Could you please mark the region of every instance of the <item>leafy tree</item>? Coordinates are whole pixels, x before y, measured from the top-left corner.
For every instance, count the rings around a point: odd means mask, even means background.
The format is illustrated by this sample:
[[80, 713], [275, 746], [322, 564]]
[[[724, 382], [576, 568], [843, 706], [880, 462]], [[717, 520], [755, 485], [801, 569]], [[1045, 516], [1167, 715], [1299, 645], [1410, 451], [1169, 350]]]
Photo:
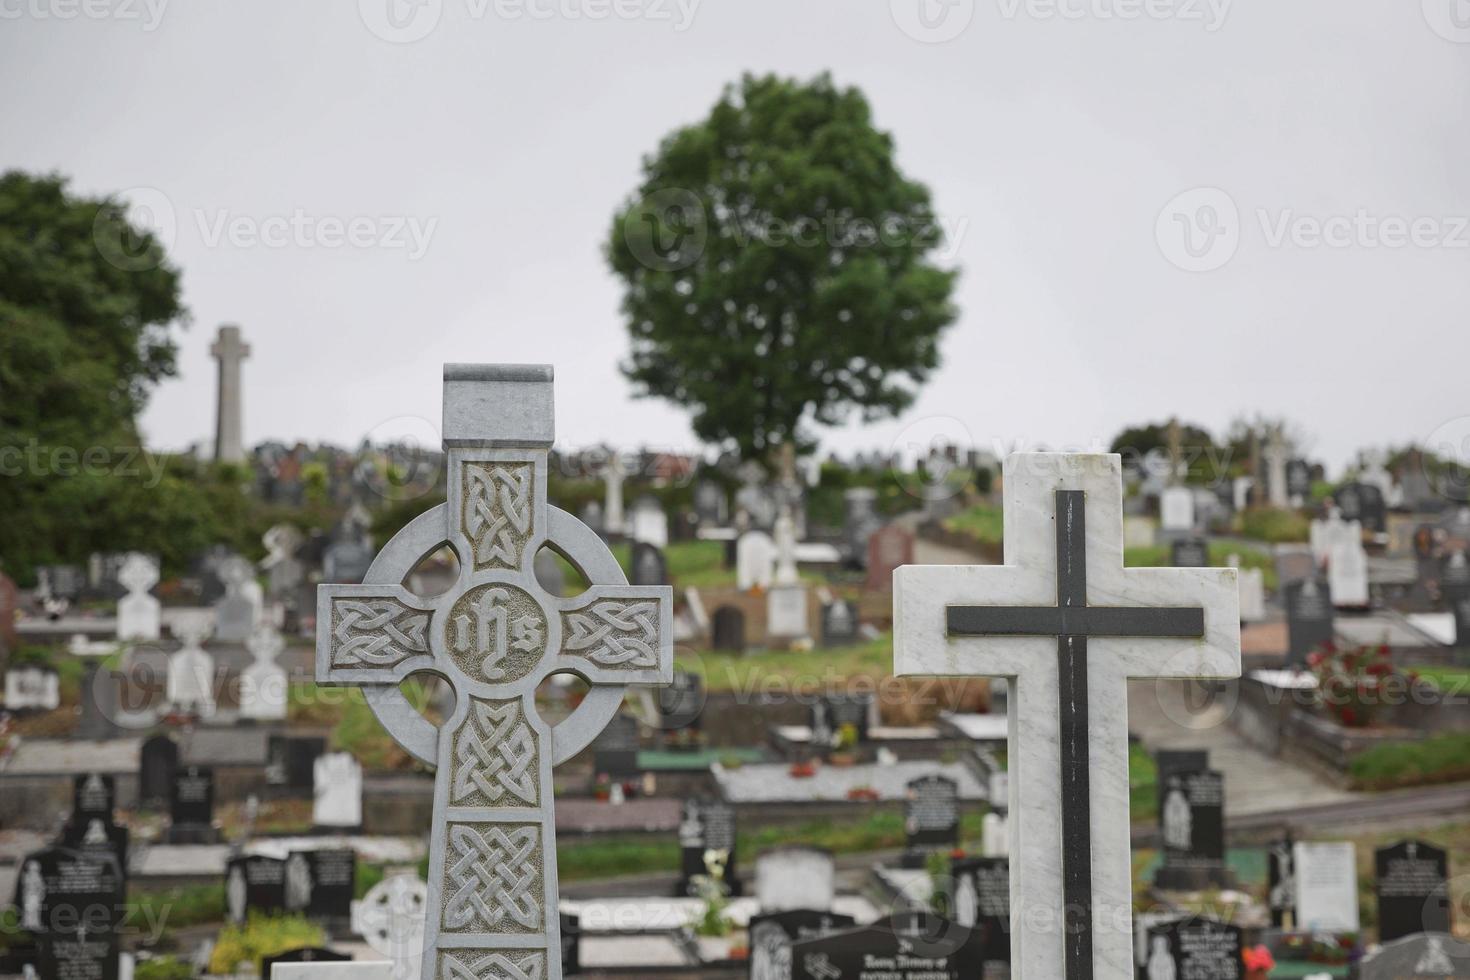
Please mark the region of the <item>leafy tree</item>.
[[[1179, 433], [1181, 461], [1187, 468], [1186, 482], [1209, 483], [1224, 476], [1217, 468], [1230, 464], [1224, 450], [1217, 446], [1212, 435], [1204, 427], [1180, 422]], [[1122, 454], [1125, 465], [1139, 467], [1150, 453], [1157, 452], [1167, 459], [1170, 448], [1170, 421], [1165, 421], [1126, 428], [1116, 436], [1110, 447], [1110, 452]]]
[[127, 455], [139, 445], [135, 419], [153, 385], [176, 372], [172, 329], [187, 318], [179, 296], [179, 276], [152, 235], [130, 224], [121, 201], [73, 196], [59, 175], [34, 176], [14, 171], [0, 175], [0, 477], [0, 551], [10, 572], [26, 579], [35, 563], [79, 558], [91, 550], [127, 546], [116, 537], [99, 537], [118, 496], [140, 488], [127, 486]]
[[856, 88], [838, 89], [826, 74], [808, 82], [750, 75], [726, 89], [705, 120], [670, 133], [643, 163], [643, 183], [614, 217], [606, 254], [626, 288], [622, 304], [631, 340], [631, 356], [622, 368], [640, 395], [666, 398], [692, 410], [695, 433], [708, 441], [735, 445], [745, 458], [767, 459], [787, 440], [809, 447], [812, 437], [803, 424], [835, 425], [856, 409], [868, 420], [901, 412], [939, 363], [938, 338], [957, 315], [950, 298], [958, 273], [938, 267], [931, 258], [943, 240], [926, 187], [899, 172], [891, 136], [874, 127], [867, 99]]

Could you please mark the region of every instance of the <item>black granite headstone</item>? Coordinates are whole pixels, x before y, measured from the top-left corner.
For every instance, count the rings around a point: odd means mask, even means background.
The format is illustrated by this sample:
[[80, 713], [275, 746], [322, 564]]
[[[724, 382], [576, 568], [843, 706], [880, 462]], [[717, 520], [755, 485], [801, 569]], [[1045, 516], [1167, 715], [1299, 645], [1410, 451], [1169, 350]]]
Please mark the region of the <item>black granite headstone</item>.
[[1286, 468], [1286, 485], [1288, 495], [1303, 498], [1310, 498], [1312, 490], [1311, 470], [1309, 463], [1304, 459], [1297, 458], [1288, 460]]
[[1204, 538], [1196, 537], [1191, 537], [1173, 540], [1171, 547], [1171, 563], [1173, 567], [1209, 567], [1208, 543]]
[[689, 799], [683, 803], [678, 835], [681, 852], [681, 875], [675, 891], [678, 897], [694, 896], [700, 894], [693, 878], [708, 874], [705, 856], [707, 851], [723, 851], [727, 854], [724, 881], [731, 895], [741, 895], [741, 887], [737, 871], [736, 820], [734, 808], [718, 799]]
[[857, 922], [851, 916], [828, 912], [802, 909], [752, 916], [748, 924], [750, 980], [772, 980], [791, 977], [791, 947], [794, 942], [823, 937], [839, 931], [855, 928]]
[[811, 725], [814, 740], [821, 742], [825, 736], [829, 744], [841, 736], [845, 728], [852, 731], [858, 744], [869, 742], [870, 728], [869, 723], [874, 700], [871, 694], [837, 694], [824, 694], [813, 704]]
[[630, 716], [620, 714], [615, 716], [593, 742], [594, 764], [594, 773], [599, 776], [605, 775], [614, 780], [623, 780], [636, 777], [639, 772], [637, 760], [640, 742], [638, 721]]
[[1223, 776], [1217, 771], [1205, 770], [1196, 772], [1174, 772], [1160, 784], [1159, 823], [1165, 861], [1155, 876], [1155, 884], [1162, 889], [1197, 890], [1210, 886], [1225, 887], [1229, 884], [1224, 861], [1225, 850], [1223, 810], [1224, 806]]
[[959, 845], [960, 811], [957, 781], [944, 776], [932, 775], [920, 777], [907, 782], [905, 801], [905, 825], [906, 849], [911, 853], [935, 850], [951, 850]]
[[209, 767], [188, 766], [177, 770], [173, 778], [170, 799], [170, 814], [173, 828], [210, 826], [213, 821], [214, 795], [214, 771]]
[[1291, 583], [1285, 589], [1285, 599], [1288, 629], [1288, 665], [1301, 666], [1309, 654], [1333, 640], [1335, 614], [1329, 585], [1325, 579], [1314, 577]]
[[313, 919], [349, 919], [354, 895], [356, 856], [351, 849], [292, 851], [285, 860], [284, 885], [285, 908], [289, 911], [298, 911]]
[[560, 940], [562, 955], [563, 976], [570, 976], [580, 973], [580, 938], [581, 934], [580, 917], [563, 911], [560, 915]]
[[38, 937], [41, 976], [65, 980], [115, 980], [119, 975], [119, 931], [125, 912], [125, 880], [118, 862], [108, 853], [55, 847], [26, 856], [18, 870], [16, 890], [16, 913], [20, 927]]
[[955, 858], [951, 863], [953, 886], [951, 916], [959, 925], [976, 929], [982, 933], [986, 963], [1010, 963], [1010, 899], [1009, 860], [1003, 857]]
[[1375, 851], [1376, 893], [1378, 901], [1380, 942], [1388, 942], [1421, 932], [1448, 933], [1451, 929], [1448, 889], [1449, 869], [1447, 852], [1426, 842], [1402, 841]]
[[746, 647], [745, 630], [745, 614], [739, 608], [732, 606], [723, 606], [715, 610], [712, 619], [712, 646], [715, 651], [744, 652]]
[[326, 752], [326, 740], [320, 737], [273, 735], [268, 738], [266, 774], [268, 784], [284, 788], [290, 791], [311, 792], [314, 788], [314, 768], [317, 758]]
[[139, 796], [142, 803], [159, 804], [169, 800], [178, 764], [178, 746], [169, 735], [154, 735], [144, 741], [140, 750]]
[[699, 675], [683, 671], [675, 671], [671, 685], [657, 689], [657, 697], [661, 727], [665, 734], [681, 729], [699, 731], [705, 703], [705, 694], [703, 680]]
[[856, 605], [849, 601], [839, 599], [823, 605], [821, 615], [821, 633], [823, 647], [836, 647], [850, 645], [857, 641], [859, 622]]
[[983, 975], [984, 942], [979, 930], [966, 930], [935, 915], [919, 912], [903, 912], [859, 928], [797, 942], [792, 945], [792, 980], [828, 980], [870, 977], [885, 980], [972, 980]]
[[238, 923], [245, 922], [250, 911], [273, 913], [286, 910], [285, 879], [286, 860], [260, 855], [233, 857], [227, 863], [225, 895], [227, 915], [230, 921]]
[[1183, 978], [1199, 978], [1203, 980], [1242, 980], [1244, 973], [1242, 931], [1239, 927], [1200, 918], [1186, 918], [1149, 928], [1147, 938], [1147, 955], [1140, 967], [1141, 975], [1149, 980], [1159, 977]]
[[129, 830], [114, 823], [115, 784], [113, 777], [95, 774], [74, 777], [73, 811], [62, 829], [59, 840], [61, 846], [115, 860], [124, 878], [127, 877]]

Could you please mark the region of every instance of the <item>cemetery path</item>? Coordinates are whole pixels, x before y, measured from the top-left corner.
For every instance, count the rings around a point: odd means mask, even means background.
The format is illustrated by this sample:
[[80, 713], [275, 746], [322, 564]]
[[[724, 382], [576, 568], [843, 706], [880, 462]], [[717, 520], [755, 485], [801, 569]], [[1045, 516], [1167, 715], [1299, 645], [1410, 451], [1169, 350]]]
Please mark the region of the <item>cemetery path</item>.
[[1367, 795], [1342, 790], [1315, 772], [1271, 756], [1254, 747], [1228, 725], [1228, 705], [1213, 705], [1204, 709], [1190, 704], [1186, 682], [1167, 680], [1135, 680], [1129, 685], [1129, 726], [1151, 753], [1163, 749], [1208, 749], [1211, 766], [1225, 775], [1226, 819], [1309, 807], [1350, 803]]
[[984, 557], [976, 553], [927, 540], [917, 533], [922, 519], [922, 513], [911, 513], [899, 516], [894, 521], [915, 533], [914, 548], [914, 563], [921, 565], [968, 565], [989, 563]]

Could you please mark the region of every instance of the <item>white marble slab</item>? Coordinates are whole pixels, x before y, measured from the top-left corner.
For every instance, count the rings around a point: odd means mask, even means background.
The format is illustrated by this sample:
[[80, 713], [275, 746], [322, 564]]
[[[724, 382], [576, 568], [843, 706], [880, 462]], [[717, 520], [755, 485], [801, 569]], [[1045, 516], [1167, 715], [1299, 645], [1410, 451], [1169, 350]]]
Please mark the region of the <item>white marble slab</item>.
[[[915, 742], [939, 739], [940, 733], [936, 728], [929, 726], [896, 727], [884, 726], [869, 726], [867, 739], [871, 742], [896, 741], [908, 741]], [[794, 744], [803, 744], [810, 743], [813, 736], [809, 725], [783, 725], [774, 727], [774, 731], [783, 739]]]
[[1312, 674], [1304, 671], [1259, 669], [1251, 671], [1249, 676], [1267, 686], [1284, 690], [1314, 690], [1319, 686], [1316, 677]]
[[728, 769], [716, 763], [711, 769], [724, 798], [731, 803], [826, 802], [847, 801], [849, 792], [857, 788], [872, 789], [882, 801], [905, 800], [908, 782], [921, 776], [942, 775], [957, 781], [962, 800], [982, 801], [986, 799], [986, 791], [966, 765], [959, 763], [942, 763], [927, 761], [901, 761], [888, 765], [818, 766], [814, 775], [800, 778], [791, 776], [787, 765], [757, 764]]
[[1454, 644], [1456, 639], [1455, 617], [1453, 613], [1410, 613], [1405, 617], [1411, 626], [1442, 645], [1450, 646]]
[[1009, 720], [1006, 714], [989, 714], [942, 712], [940, 717], [951, 724], [967, 738], [973, 741], [989, 742], [1007, 740], [1009, 733]]

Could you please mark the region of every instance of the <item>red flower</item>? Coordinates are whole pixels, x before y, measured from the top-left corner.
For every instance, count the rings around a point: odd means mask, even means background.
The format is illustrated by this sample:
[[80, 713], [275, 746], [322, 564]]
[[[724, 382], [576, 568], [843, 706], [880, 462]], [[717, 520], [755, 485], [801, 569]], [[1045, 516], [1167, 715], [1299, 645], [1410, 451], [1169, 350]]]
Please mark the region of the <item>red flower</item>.
[[1352, 707], [1343, 707], [1341, 710], [1341, 718], [1344, 723], [1350, 726], [1356, 724], [1357, 720], [1357, 713]]
[[1383, 662], [1371, 664], [1366, 668], [1366, 672], [1370, 675], [1375, 676], [1383, 676], [1392, 673], [1393, 668], [1391, 663]]
[[1242, 959], [1247, 971], [1268, 971], [1274, 968], [1276, 964], [1268, 948], [1262, 944], [1251, 948], [1247, 948], [1242, 951]]
[[1326, 660], [1326, 655], [1321, 652], [1314, 652], [1308, 656], [1307, 663], [1309, 667], [1315, 668], [1321, 665]]

